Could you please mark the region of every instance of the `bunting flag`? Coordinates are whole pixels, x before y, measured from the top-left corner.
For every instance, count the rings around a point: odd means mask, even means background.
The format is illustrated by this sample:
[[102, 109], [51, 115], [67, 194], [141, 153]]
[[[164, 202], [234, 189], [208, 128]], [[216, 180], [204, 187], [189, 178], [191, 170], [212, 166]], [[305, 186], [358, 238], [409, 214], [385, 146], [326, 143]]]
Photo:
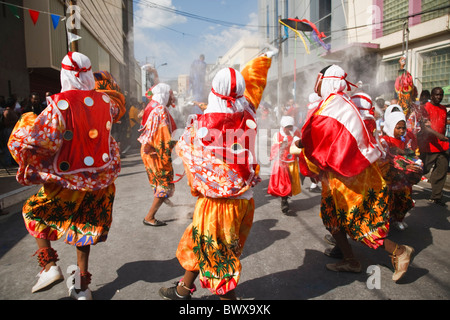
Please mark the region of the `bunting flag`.
[[7, 5], [7, 6], [12, 13], [16, 18], [20, 19], [20, 17], [18, 13], [18, 8], [15, 6], [8, 4]]
[[40, 13], [37, 11], [30, 9], [29, 8], [29, 13], [34, 25], [36, 25]]
[[68, 33], [68, 43], [69, 45], [73, 42], [78, 40], [82, 38], [81, 37], [73, 33], [69, 32]]
[[52, 14], [51, 13], [52, 25], [53, 23], [53, 28], [56, 29], [58, 25], [60, 20], [60, 16]]
[[6, 5], [11, 12], [16, 18], [20, 19], [19, 10], [19, 8], [24, 10], [28, 10], [31, 20], [35, 26], [39, 18], [40, 13], [47, 14], [49, 14], [51, 17], [53, 28], [56, 29], [59, 24], [60, 19], [62, 21], [67, 18], [63, 17], [65, 16], [58, 15], [43, 11], [39, 11], [17, 5], [12, 4], [4, 2], [5, 1], [0, 1], [0, 4]]

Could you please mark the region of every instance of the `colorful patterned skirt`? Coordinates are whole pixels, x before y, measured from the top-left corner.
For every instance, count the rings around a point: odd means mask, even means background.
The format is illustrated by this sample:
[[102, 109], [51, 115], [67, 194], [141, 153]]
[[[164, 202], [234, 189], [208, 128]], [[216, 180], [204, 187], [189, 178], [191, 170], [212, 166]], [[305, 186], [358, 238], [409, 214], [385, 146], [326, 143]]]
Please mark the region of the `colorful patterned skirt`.
[[399, 170], [397, 166], [392, 162], [386, 162], [383, 176], [388, 184], [390, 193], [390, 200], [389, 205], [390, 217], [392, 222], [402, 222], [406, 214], [415, 206], [414, 202], [412, 198], [412, 183], [407, 172], [403, 170]]
[[25, 203], [23, 207], [23, 216], [27, 230], [33, 237], [52, 241], [56, 241], [66, 234], [65, 243], [76, 246], [81, 246], [94, 245], [100, 242], [106, 241], [112, 221], [112, 215], [113, 203], [115, 196], [115, 185], [112, 184], [106, 188], [96, 191], [89, 192], [81, 191], [75, 191], [67, 189], [55, 184], [47, 183], [34, 195], [29, 198]]
[[353, 240], [362, 242], [369, 247], [375, 249], [382, 245], [388, 233], [389, 227], [389, 191], [378, 164], [374, 163], [357, 176], [349, 178], [329, 172], [324, 172], [321, 180], [322, 186], [321, 217], [326, 228], [332, 233], [344, 230]]
[[171, 162], [170, 157], [165, 154], [146, 154], [144, 151], [144, 144], [141, 147], [141, 157], [143, 161], [147, 174], [150, 185], [152, 187], [155, 197], [160, 198], [168, 198], [173, 196], [175, 190], [175, 186], [173, 182], [174, 176], [173, 168]]
[[199, 272], [199, 279], [203, 288], [207, 288], [214, 294], [222, 295], [236, 288], [240, 278], [242, 266], [239, 259], [253, 223], [255, 205], [253, 199], [218, 199], [201, 197], [197, 200], [192, 223], [185, 231], [179, 243], [176, 255], [180, 263], [185, 270]]

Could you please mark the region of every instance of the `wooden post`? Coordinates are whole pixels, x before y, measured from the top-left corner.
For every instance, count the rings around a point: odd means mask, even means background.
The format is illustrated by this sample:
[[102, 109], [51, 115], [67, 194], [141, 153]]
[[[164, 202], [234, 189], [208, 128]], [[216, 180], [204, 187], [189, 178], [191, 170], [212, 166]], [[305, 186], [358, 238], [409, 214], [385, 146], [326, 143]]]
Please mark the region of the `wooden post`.
[[[281, 95], [282, 89], [283, 80], [282, 69], [282, 55], [283, 57], [282, 50], [282, 38], [281, 34], [282, 30], [281, 25], [282, 24], [278, 23], [278, 53], [277, 57], [278, 61], [278, 67], [277, 74], [278, 78], [277, 85], [277, 104], [279, 109], [277, 109], [281, 112], [282, 108], [282, 102], [281, 98], [282, 94]], [[281, 14], [278, 19], [281, 20]], [[278, 122], [281, 119], [277, 119]], [[282, 115], [282, 113], [278, 114]]]
[[[72, 41], [69, 46], [69, 50], [73, 52], [78, 52], [78, 40], [74, 40], [76, 41]], [[75, 35], [79, 34], [76, 28], [72, 28], [74, 29], [67, 30], [71, 33]], [[70, 6], [75, 6], [77, 5], [77, 1], [75, 0], [70, 0], [69, 3]]]

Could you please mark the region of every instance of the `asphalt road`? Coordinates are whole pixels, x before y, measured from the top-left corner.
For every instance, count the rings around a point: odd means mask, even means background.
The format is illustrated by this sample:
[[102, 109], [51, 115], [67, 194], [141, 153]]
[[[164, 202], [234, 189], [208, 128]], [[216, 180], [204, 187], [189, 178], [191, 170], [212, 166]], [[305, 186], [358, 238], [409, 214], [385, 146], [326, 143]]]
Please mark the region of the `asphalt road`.
[[[323, 239], [327, 233], [319, 216], [320, 194], [308, 192], [309, 180], [304, 181], [302, 193], [290, 199], [291, 210], [286, 216], [281, 213], [280, 200], [267, 194], [268, 176], [268, 167], [263, 167], [263, 181], [254, 189], [256, 207], [254, 223], [242, 256], [243, 267], [241, 279], [236, 291], [242, 301], [309, 300], [448, 300], [450, 296], [450, 214], [448, 208], [432, 205], [427, 202], [430, 192], [429, 185], [422, 182], [414, 188], [415, 208], [410, 211], [405, 220], [410, 227], [403, 232], [392, 230], [389, 237], [395, 241], [413, 246], [416, 252], [414, 260], [404, 278], [398, 283], [392, 282], [392, 268], [389, 256], [382, 249], [372, 250], [358, 243], [352, 243], [356, 255], [362, 263], [363, 272], [358, 274], [336, 273], [326, 270], [325, 264], [335, 261], [322, 253], [329, 246]], [[171, 199], [175, 206], [163, 205], [156, 218], [166, 221], [169, 225], [162, 227], [143, 226], [142, 220], [149, 208], [153, 197], [139, 153], [135, 152], [123, 159], [121, 173], [116, 182], [117, 189], [113, 215], [114, 219], [108, 240], [91, 248], [90, 269], [92, 280], [90, 287], [96, 300], [161, 300], [158, 294], [159, 287], [170, 285], [181, 278], [183, 271], [175, 257], [175, 252], [180, 238], [186, 227], [190, 223], [196, 199], [190, 195], [186, 178], [177, 183], [175, 195]], [[36, 258], [32, 256], [36, 250], [35, 240], [26, 232], [20, 212], [21, 204], [8, 209], [13, 213], [0, 219], [0, 300], [68, 300], [66, 282], [61, 282], [48, 291], [31, 294], [31, 288], [36, 280], [35, 275], [40, 271]], [[64, 273], [70, 265], [76, 265], [76, 249], [59, 241], [52, 243], [60, 258], [59, 264]], [[219, 300], [197, 284], [197, 290], [192, 299], [203, 301]], [[175, 173], [182, 173], [182, 166], [175, 160]], [[376, 274], [366, 274], [367, 268], [375, 270]], [[449, 201], [449, 192], [445, 191], [445, 198]], [[375, 282], [380, 288], [371, 288]]]

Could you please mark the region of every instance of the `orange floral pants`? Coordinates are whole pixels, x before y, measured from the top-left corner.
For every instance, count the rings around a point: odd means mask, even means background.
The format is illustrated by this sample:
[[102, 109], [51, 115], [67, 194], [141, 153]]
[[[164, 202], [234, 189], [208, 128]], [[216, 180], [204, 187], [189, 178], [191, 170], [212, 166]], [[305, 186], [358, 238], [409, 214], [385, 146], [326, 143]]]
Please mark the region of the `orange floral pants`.
[[179, 261], [185, 270], [192, 271], [199, 271], [199, 277], [202, 287], [207, 288], [214, 294], [222, 295], [236, 288], [240, 277], [242, 266], [239, 259], [253, 223], [254, 209], [254, 200], [238, 199], [212, 198], [200, 197], [196, 204], [192, 223], [185, 231], [180, 241], [176, 254]]
[[115, 185], [113, 184], [106, 188], [96, 191], [89, 192], [85, 191], [75, 191], [67, 189], [55, 184], [47, 183], [37, 193], [29, 198], [25, 203], [23, 207], [23, 216], [27, 230], [33, 237], [53, 241], [60, 239], [66, 233], [65, 242], [71, 245], [78, 246], [94, 245], [100, 242], [106, 241], [107, 236], [112, 222], [112, 210], [115, 193]]

